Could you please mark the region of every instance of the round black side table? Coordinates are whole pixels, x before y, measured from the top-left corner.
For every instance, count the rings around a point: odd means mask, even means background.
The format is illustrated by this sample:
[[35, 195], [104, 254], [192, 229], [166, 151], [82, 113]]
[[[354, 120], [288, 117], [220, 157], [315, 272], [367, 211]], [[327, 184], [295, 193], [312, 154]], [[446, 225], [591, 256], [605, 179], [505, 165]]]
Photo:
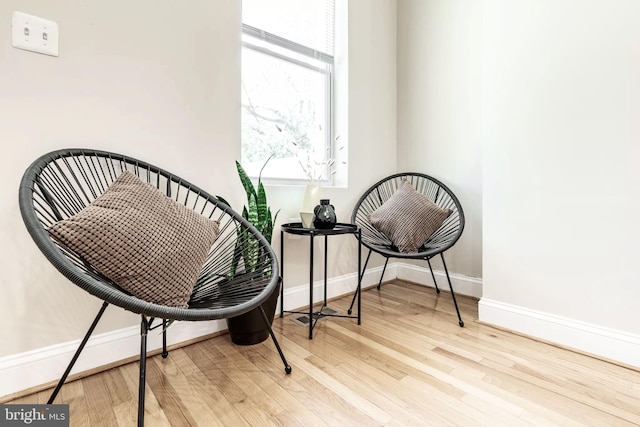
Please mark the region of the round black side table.
[[[285, 313], [308, 314], [309, 334], [309, 339], [313, 339], [313, 329], [318, 320], [324, 317], [334, 317], [353, 318], [357, 319], [358, 326], [361, 324], [361, 276], [360, 272], [361, 268], [361, 257], [360, 230], [355, 224], [341, 223], [337, 223], [333, 229], [304, 228], [300, 222], [295, 222], [281, 225], [281, 242], [280, 255], [282, 284], [280, 297], [281, 317]], [[356, 296], [357, 294], [357, 315], [343, 315], [334, 313], [332, 314], [322, 311], [327, 307], [327, 262], [328, 236], [343, 235], [345, 234], [352, 234], [356, 236], [358, 241], [358, 266]], [[284, 233], [307, 236], [309, 237], [310, 248], [309, 263], [309, 308], [307, 312], [297, 311], [284, 311]], [[313, 308], [314, 304], [313, 291], [314, 284], [313, 275], [314, 253], [314, 238], [317, 236], [324, 236], [324, 295], [323, 304], [320, 310], [314, 312]]]

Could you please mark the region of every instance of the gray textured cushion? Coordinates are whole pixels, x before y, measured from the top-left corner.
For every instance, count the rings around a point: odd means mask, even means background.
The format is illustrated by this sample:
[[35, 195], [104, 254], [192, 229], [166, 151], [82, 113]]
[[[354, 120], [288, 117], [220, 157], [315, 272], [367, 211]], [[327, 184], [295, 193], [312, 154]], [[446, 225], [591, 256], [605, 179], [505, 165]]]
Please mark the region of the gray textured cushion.
[[105, 192], [80, 212], [68, 219], [60, 221], [50, 227], [50, 235], [61, 244], [71, 249], [88, 262], [102, 274], [130, 293], [148, 302], [177, 307], [187, 307], [193, 287], [210, 249], [219, 233], [219, 224], [170, 199], [151, 185], [143, 182], [130, 172], [123, 172]]
[[427, 240], [443, 223], [452, 211], [448, 209], [442, 209], [423, 195], [417, 192], [407, 180], [403, 180], [402, 184], [384, 204], [371, 214], [369, 218], [372, 225], [386, 236], [402, 253], [416, 253]]

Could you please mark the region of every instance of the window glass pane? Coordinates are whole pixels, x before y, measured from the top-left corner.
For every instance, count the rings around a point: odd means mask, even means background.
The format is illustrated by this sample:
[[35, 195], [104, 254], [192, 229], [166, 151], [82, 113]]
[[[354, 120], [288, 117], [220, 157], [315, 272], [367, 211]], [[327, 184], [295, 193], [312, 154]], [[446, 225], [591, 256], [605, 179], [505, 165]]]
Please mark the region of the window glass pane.
[[267, 158], [274, 155], [262, 176], [266, 178], [291, 179], [314, 179], [325, 180], [329, 179], [326, 164], [328, 156], [328, 104], [329, 100], [328, 91], [330, 74], [244, 47], [242, 56], [242, 164], [250, 175], [256, 176]]

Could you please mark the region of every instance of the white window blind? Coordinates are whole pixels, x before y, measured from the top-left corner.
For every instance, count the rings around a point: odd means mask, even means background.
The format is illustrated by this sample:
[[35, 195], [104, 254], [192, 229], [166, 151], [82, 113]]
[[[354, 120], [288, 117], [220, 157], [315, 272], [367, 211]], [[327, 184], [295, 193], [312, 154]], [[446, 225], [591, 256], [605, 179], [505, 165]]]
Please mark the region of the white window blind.
[[[334, 56], [334, 0], [243, 0], [242, 7], [242, 21], [244, 25], [243, 31], [247, 33], [254, 29], [258, 33], [250, 35], [260, 38], [260, 34], [265, 38], [275, 36], [316, 51], [320, 54]], [[282, 45], [281, 43], [275, 42], [275, 44]], [[266, 40], [273, 43], [273, 40]]]

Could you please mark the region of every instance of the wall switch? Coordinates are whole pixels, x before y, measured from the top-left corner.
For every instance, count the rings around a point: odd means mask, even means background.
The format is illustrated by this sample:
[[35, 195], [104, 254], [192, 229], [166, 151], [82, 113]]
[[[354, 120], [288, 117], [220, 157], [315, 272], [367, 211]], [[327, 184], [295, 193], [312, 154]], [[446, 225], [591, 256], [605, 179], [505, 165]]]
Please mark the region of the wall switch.
[[59, 56], [58, 38], [58, 26], [56, 22], [23, 13], [14, 10], [12, 17], [12, 45], [17, 48], [53, 56]]

